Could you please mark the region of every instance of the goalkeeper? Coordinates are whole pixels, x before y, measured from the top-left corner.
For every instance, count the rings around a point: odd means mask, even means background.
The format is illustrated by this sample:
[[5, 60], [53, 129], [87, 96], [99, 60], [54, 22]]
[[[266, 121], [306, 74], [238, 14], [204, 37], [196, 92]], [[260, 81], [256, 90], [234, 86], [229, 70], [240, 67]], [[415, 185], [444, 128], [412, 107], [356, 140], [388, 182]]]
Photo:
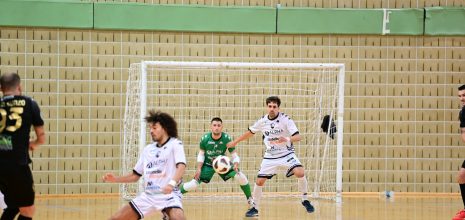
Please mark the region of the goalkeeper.
[[[212, 161], [217, 157], [221, 155], [225, 155], [227, 147], [226, 144], [231, 141], [231, 137], [226, 132], [222, 132], [223, 126], [221, 118], [216, 117], [211, 120], [210, 127], [211, 131], [202, 136], [200, 143], [200, 148], [197, 159], [197, 168], [194, 177], [191, 181], [182, 184], [180, 188], [183, 194], [194, 190], [199, 186], [201, 182], [209, 183], [215, 173], [215, 172], [212, 166]], [[249, 205], [249, 209], [246, 213], [246, 217], [250, 217], [254, 216], [249, 214], [250, 210], [255, 210], [255, 204], [252, 197], [249, 183], [247, 178], [243, 173], [238, 170], [238, 166], [240, 159], [234, 147], [227, 150], [230, 152], [234, 166], [230, 171], [225, 174], [219, 174], [221, 178], [225, 181], [232, 178], [239, 184], [247, 199]]]

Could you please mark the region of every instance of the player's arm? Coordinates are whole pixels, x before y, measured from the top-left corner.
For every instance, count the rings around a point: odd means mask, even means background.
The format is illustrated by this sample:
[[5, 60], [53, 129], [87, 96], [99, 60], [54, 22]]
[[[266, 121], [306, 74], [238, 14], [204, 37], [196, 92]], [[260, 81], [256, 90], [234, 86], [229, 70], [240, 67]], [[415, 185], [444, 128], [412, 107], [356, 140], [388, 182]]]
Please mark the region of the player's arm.
[[465, 106], [462, 106], [462, 109], [459, 114], [460, 127], [460, 131], [461, 139], [464, 143], [465, 141]]
[[108, 173], [103, 176], [102, 178], [104, 182], [117, 183], [129, 183], [138, 181], [141, 176], [142, 175], [138, 174], [135, 170], [131, 173], [123, 176], [116, 176], [112, 173]]
[[185, 155], [184, 148], [181, 142], [179, 142], [179, 145], [174, 147], [174, 160], [176, 164], [176, 169], [175, 173], [172, 178], [168, 183], [166, 186], [162, 187], [161, 191], [165, 194], [167, 194], [171, 193], [176, 186], [181, 182], [181, 179], [185, 172], [186, 166], [186, 159]]
[[200, 147], [197, 157], [197, 167], [196, 171], [194, 175], [194, 179], [198, 180], [200, 179], [201, 169], [204, 163], [205, 159], [205, 152], [206, 146], [207, 144], [205, 142], [206, 138], [205, 134], [201, 139], [200, 143], [199, 144], [199, 149]]
[[301, 141], [302, 139], [301, 135], [298, 133], [297, 133], [293, 135], [289, 138], [291, 143], [293, 143]]
[[205, 151], [203, 150], [199, 150], [199, 152], [197, 158], [197, 170], [200, 171], [202, 166], [203, 166], [205, 158]]
[[33, 100], [31, 102], [32, 116], [32, 120], [31, 122], [33, 126], [35, 133], [36, 138], [33, 140], [29, 140], [29, 150], [34, 150], [38, 148], [38, 147], [46, 142], [46, 139], [44, 126], [44, 122], [42, 118], [40, 113], [40, 109], [37, 103]]
[[291, 135], [289, 138], [289, 141], [292, 143], [299, 142], [302, 138], [298, 130], [296, 125], [292, 119], [289, 119], [288, 123], [287, 124], [287, 128]]
[[166, 186], [162, 187], [161, 191], [165, 194], [168, 194], [172, 192], [175, 187], [179, 184], [181, 179], [185, 172], [186, 164], [183, 162], [178, 162], [176, 165], [176, 170], [174, 175], [171, 180], [170, 180]]
[[144, 172], [144, 165], [143, 160], [141, 155], [133, 168], [132, 172], [127, 174], [123, 176], [117, 176], [112, 173], [106, 173], [102, 178], [104, 182], [117, 183], [129, 183], [138, 181]]
[[251, 133], [253, 132], [249, 130], [247, 131], [243, 134], [237, 138], [227, 144], [227, 147], [230, 148], [234, 147], [240, 142], [248, 139], [254, 135], [254, 133]]
[[34, 126], [34, 130], [36, 135], [36, 139], [29, 142], [29, 148], [30, 150], [34, 150], [38, 148], [40, 144], [41, 145], [44, 144], [46, 140], [45, 131], [44, 126]]
[[[176, 166], [176, 170], [175, 174], [172, 179], [171, 181], [177, 182], [176, 183], [176, 184], [180, 182], [183, 175], [184, 175], [186, 167], [186, 164], [184, 163], [177, 163]], [[172, 185], [171, 183], [170, 185]]]
[[203, 166], [205, 158], [205, 151], [201, 149], [200, 149], [198, 154], [197, 157], [197, 169], [194, 175], [194, 179], [199, 180], [202, 166]]
[[292, 143], [300, 141], [302, 139], [299, 133], [298, 132], [289, 137], [279, 137], [279, 139], [275, 141], [270, 142], [271, 144], [275, 144], [286, 143], [290, 142]]
[[461, 128], [461, 138], [464, 143], [465, 143], [465, 127], [463, 128]]
[[234, 169], [237, 173], [238, 169], [238, 166], [240, 162], [240, 158], [237, 153], [236, 150], [234, 150], [230, 152], [232, 160], [234, 167]]

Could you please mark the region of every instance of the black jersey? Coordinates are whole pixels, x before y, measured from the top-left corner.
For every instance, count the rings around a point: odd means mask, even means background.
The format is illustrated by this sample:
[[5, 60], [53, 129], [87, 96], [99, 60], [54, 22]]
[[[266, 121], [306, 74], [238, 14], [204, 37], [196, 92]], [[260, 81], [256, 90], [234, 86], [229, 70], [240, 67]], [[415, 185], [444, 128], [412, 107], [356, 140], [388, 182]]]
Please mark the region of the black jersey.
[[462, 108], [462, 109], [459, 114], [460, 124], [460, 128], [465, 128], [465, 104]]
[[23, 96], [6, 96], [0, 99], [0, 164], [15, 164], [26, 165], [31, 162], [29, 154], [29, 143], [31, 126], [42, 126], [44, 122], [40, 114], [40, 110], [38, 104], [29, 97]]

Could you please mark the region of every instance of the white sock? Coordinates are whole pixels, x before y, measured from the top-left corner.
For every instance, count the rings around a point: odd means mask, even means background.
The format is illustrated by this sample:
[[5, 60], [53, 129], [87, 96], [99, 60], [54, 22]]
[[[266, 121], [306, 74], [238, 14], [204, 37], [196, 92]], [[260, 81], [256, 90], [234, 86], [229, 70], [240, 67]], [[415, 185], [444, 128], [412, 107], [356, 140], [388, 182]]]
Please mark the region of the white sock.
[[183, 187], [185, 191], [193, 191], [198, 187], [199, 183], [194, 179], [192, 179], [192, 180], [188, 182], [183, 184]]
[[301, 190], [302, 194], [302, 201], [306, 200], [308, 199], [307, 194], [308, 190], [307, 192], [307, 180], [304, 175], [304, 177], [298, 178], [298, 188], [300, 192]]
[[256, 205], [255, 200], [254, 202], [253, 196], [249, 198], [248, 197], [247, 203], [248, 201], [249, 208], [253, 208], [251, 207], [257, 208]]
[[247, 178], [242, 172], [238, 172], [237, 174], [236, 172], [236, 176], [235, 174], [234, 180], [238, 182], [240, 186], [243, 186], [248, 184], [249, 183]]
[[263, 186], [258, 186], [256, 183], [254, 186], [253, 192], [253, 196], [255, 204], [255, 207], [258, 209], [260, 202], [262, 194], [262, 190]]

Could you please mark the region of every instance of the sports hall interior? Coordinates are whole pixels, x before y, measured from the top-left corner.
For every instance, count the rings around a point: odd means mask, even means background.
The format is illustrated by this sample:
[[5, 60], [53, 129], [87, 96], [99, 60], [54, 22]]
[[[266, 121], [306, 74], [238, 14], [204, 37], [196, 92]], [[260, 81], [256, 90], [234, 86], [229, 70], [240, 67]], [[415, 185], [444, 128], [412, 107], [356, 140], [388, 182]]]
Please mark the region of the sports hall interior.
[[[352, 211], [344, 210], [342, 217], [325, 217], [323, 211], [309, 219], [367, 219], [372, 217], [354, 213], [373, 202], [364, 200], [386, 190], [394, 191], [400, 206], [392, 210], [383, 199], [376, 207], [395, 214], [382, 212], [373, 215], [386, 219], [447, 219], [462, 207], [456, 175], [465, 157], [464, 143], [460, 139], [458, 115], [460, 103], [457, 97], [457, 87], [465, 83], [465, 28], [463, 19], [461, 33], [406, 34], [314, 33], [263, 33], [255, 32], [148, 30], [79, 28], [75, 27], [46, 27], [18, 22], [14, 25], [0, 19], [0, 73], [17, 72], [22, 77], [23, 93], [34, 98], [40, 106], [45, 123], [47, 142], [31, 154], [38, 208], [38, 219], [97, 219], [106, 218], [122, 205], [118, 200], [119, 184], [102, 183], [101, 176], [107, 172], [122, 173], [131, 172], [121, 170], [122, 123], [125, 107], [126, 84], [130, 64], [146, 60], [175, 61], [323, 63], [345, 63], [344, 141], [343, 146], [343, 200], [342, 207], [350, 204], [356, 208]], [[129, 3], [144, 6], [172, 4], [220, 7], [240, 6], [244, 7], [293, 8], [356, 9], [422, 9], [433, 7], [465, 9], [465, 0], [179, 0], [83, 1], [63, 0], [63, 4]], [[250, 181], [254, 182], [259, 163], [246, 161], [260, 161], [264, 147], [242, 154], [242, 165]], [[185, 143], [188, 169], [186, 179], [193, 178], [198, 141], [190, 137]], [[409, 214], [402, 215], [397, 212], [413, 204], [423, 210], [435, 210], [433, 214], [419, 213], [414, 210]], [[270, 208], [268, 219], [284, 219], [280, 212]], [[223, 207], [208, 215], [226, 215], [234, 212]], [[264, 111], [245, 119], [251, 125]], [[232, 204], [239, 204], [241, 216], [246, 207], [239, 201], [233, 200]], [[74, 208], [77, 203], [87, 208], [81, 212]], [[191, 219], [201, 219], [200, 214], [191, 212]], [[34, 4], [39, 1], [15, 1], [22, 4]], [[426, 200], [414, 200], [412, 196], [425, 197]], [[162, 106], [148, 106], [162, 111]], [[438, 202], [445, 205], [430, 208]], [[118, 201], [108, 205], [109, 200]], [[286, 113], [286, 104], [281, 108]], [[259, 143], [259, 137], [253, 139]], [[226, 133], [229, 125], [225, 124]]]

